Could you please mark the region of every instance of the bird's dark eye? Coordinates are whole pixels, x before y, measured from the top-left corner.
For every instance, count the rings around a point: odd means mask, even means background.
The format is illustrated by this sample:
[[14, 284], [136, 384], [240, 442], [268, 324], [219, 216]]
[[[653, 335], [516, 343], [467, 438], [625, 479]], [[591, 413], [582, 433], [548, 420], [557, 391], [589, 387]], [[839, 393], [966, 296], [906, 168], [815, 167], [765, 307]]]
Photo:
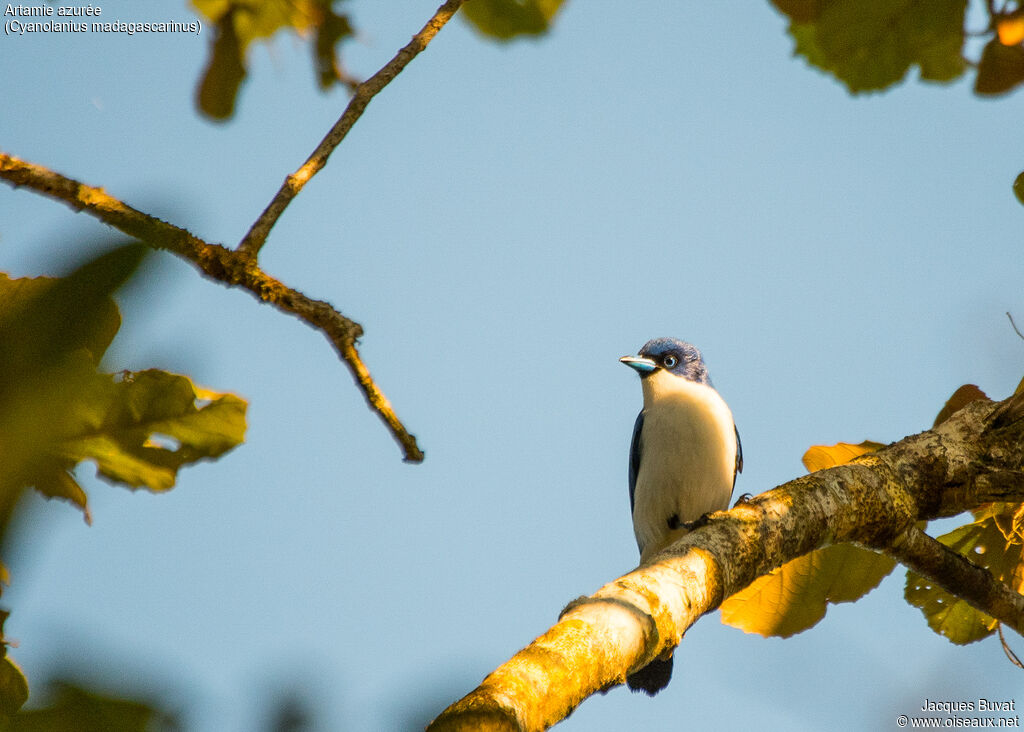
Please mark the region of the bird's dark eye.
[[678, 359], [673, 355], [669, 354], [663, 358], [663, 363], [666, 368], [671, 369], [675, 367], [678, 363]]

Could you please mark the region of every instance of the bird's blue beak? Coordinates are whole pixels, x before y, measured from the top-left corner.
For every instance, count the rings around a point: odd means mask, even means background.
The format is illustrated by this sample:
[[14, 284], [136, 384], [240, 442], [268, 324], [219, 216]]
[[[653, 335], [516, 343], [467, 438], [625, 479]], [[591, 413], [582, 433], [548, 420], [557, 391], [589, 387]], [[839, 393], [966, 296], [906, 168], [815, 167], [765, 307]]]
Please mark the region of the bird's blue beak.
[[641, 376], [653, 372], [657, 367], [656, 362], [651, 359], [638, 356], [624, 356], [618, 360], [622, 363], [636, 370]]

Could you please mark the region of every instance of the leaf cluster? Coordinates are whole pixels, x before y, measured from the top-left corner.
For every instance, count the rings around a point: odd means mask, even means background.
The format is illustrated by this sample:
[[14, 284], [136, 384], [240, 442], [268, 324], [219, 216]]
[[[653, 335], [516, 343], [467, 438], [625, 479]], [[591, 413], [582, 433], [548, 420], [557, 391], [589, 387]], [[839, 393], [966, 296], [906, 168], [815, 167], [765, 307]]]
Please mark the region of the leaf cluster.
[[803, 57], [812, 65], [834, 76], [854, 94], [883, 90], [902, 81], [912, 66], [918, 67], [922, 81], [950, 82], [959, 78], [970, 68], [977, 68], [974, 90], [979, 95], [999, 95], [1007, 93], [1024, 81], [1024, 13], [1015, 6], [999, 9], [991, 2], [985, 3], [990, 22], [982, 35], [988, 39], [977, 63], [970, 62], [963, 55], [967, 31], [967, 0], [909, 0], [879, 3], [868, 0], [772, 0], [773, 5], [790, 19], [789, 32], [795, 43], [794, 53]]
[[226, 120], [233, 114], [239, 89], [247, 74], [246, 54], [252, 42], [267, 40], [283, 29], [289, 29], [301, 37], [311, 39], [314, 65], [320, 87], [325, 89], [347, 80], [337, 51], [340, 43], [354, 34], [348, 16], [335, 11], [335, 0], [192, 0], [193, 7], [216, 27], [209, 58], [197, 92], [197, 105], [204, 114], [215, 120]]
[[[120, 325], [120, 313], [111, 295], [135, 273], [148, 249], [139, 243], [115, 248], [87, 262], [64, 278], [13, 279], [0, 273], [0, 398], [0, 541], [20, 497], [28, 489], [73, 503], [91, 521], [86, 491], [78, 481], [75, 468], [84, 461], [93, 461], [101, 478], [130, 488], [164, 492], [174, 485], [179, 469], [203, 459], [217, 458], [244, 440], [246, 403], [235, 395], [214, 393], [197, 387], [186, 377], [157, 370], [105, 374], [98, 368]], [[11, 715], [24, 703], [29, 689], [23, 675], [7, 656], [5, 644], [0, 669], [0, 712]], [[0, 565], [3, 582], [9, 582], [6, 570]]]
[[[875, 2], [871, 0], [770, 0], [789, 20], [788, 32], [794, 41], [794, 53], [805, 58], [811, 65], [835, 77], [853, 94], [885, 90], [902, 81], [914, 66], [923, 81], [949, 83], [975, 69], [974, 92], [983, 96], [1004, 95], [1024, 82], [1024, 10], [1015, 3], [984, 3], [989, 22], [983, 31], [974, 34], [967, 29], [968, 0], [903, 0], [899, 2]], [[247, 57], [252, 44], [266, 41], [287, 30], [309, 43], [317, 83], [323, 91], [340, 84], [354, 90], [360, 82], [347, 71], [341, 61], [341, 46], [357, 35], [351, 14], [340, 9], [344, 0], [191, 0], [194, 8], [214, 27], [208, 60], [197, 90], [196, 103], [202, 114], [221, 122], [233, 116], [240, 89], [247, 75]], [[502, 42], [524, 37], [534, 37], [547, 33], [565, 0], [473, 0], [462, 7], [460, 15], [481, 37]], [[964, 57], [965, 42], [971, 35], [987, 39], [977, 62]]]
[[[343, 0], [191, 0], [194, 8], [215, 28], [206, 67], [198, 85], [196, 103], [202, 113], [215, 121], [226, 121], [233, 115], [240, 89], [247, 75], [247, 55], [252, 44], [267, 41], [282, 31], [290, 31], [309, 43], [317, 82], [323, 91], [340, 84], [353, 90], [360, 83], [343, 68], [340, 52], [343, 43], [355, 37], [355, 31], [350, 14], [338, 10]], [[463, 16], [483, 37], [504, 41], [523, 36], [536, 36], [546, 32], [564, 0], [475, 0], [464, 7]]]

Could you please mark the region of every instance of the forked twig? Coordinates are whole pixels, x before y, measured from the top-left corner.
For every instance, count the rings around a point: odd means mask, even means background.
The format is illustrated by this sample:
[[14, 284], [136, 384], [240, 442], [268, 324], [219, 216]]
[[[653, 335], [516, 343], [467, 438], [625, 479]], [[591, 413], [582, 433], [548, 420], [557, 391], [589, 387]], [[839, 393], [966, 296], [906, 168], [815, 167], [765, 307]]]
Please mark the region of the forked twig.
[[256, 258], [274, 224], [292, 200], [312, 177], [324, 167], [330, 155], [346, 136], [374, 96], [386, 86], [423, 50], [466, 0], [447, 0], [434, 14], [418, 34], [373, 76], [358, 85], [344, 80], [353, 90], [353, 96], [342, 115], [304, 164], [286, 179], [281, 188], [234, 250], [206, 242], [188, 231], [136, 210], [98, 188], [84, 184], [48, 169], [0, 152], [0, 178], [16, 187], [25, 186], [66, 203], [77, 211], [85, 211], [107, 224], [156, 248], [165, 249], [189, 261], [207, 276], [225, 284], [244, 288], [261, 300], [300, 318], [324, 333], [348, 368], [371, 408], [378, 413], [402, 448], [406, 462], [421, 462], [424, 456], [414, 437], [404, 426], [366, 368], [356, 347], [356, 340], [362, 333], [362, 327], [336, 310], [327, 302], [312, 299], [268, 275], [257, 266]]
[[373, 380], [356, 347], [356, 339], [364, 332], [359, 324], [344, 316], [326, 302], [312, 299], [263, 272], [252, 258], [222, 246], [208, 243], [188, 231], [141, 212], [109, 195], [102, 189], [87, 185], [45, 168], [0, 152], [0, 178], [16, 187], [24, 186], [65, 203], [77, 211], [84, 211], [107, 224], [156, 248], [165, 249], [192, 263], [205, 275], [226, 285], [244, 288], [261, 300], [299, 318], [324, 333], [350, 371], [371, 408], [377, 412], [402, 448], [406, 462], [421, 462], [424, 456], [415, 439], [401, 423], [387, 399]]

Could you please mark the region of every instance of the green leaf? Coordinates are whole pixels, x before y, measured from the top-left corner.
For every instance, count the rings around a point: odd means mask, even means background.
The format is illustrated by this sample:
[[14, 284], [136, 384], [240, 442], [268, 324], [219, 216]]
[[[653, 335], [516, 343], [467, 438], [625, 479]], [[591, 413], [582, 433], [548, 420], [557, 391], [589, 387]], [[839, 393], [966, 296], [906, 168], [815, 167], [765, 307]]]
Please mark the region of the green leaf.
[[200, 460], [216, 458], [244, 441], [246, 402], [232, 394], [218, 394], [199, 389], [186, 377], [155, 370], [124, 374], [120, 381], [111, 381], [105, 395], [90, 403], [87, 410], [78, 416], [81, 433], [68, 435], [56, 448], [57, 458], [73, 463], [93, 459], [102, 478], [134, 488], [144, 487], [152, 491], [164, 491], [173, 487], [179, 469]]
[[994, 38], [984, 47], [978, 66], [978, 70], [974, 89], [976, 93], [983, 95], [999, 95], [1006, 94], [1024, 81], [1024, 48], [1017, 46], [1006, 46], [999, 42], [998, 38]]
[[29, 693], [27, 681], [22, 671], [11, 659], [7, 658], [7, 642], [2, 629], [9, 615], [7, 611], [0, 611], [0, 715], [7, 716], [15, 713], [27, 700]]
[[820, 11], [820, 0], [771, 0], [772, 4], [781, 12], [786, 15], [795, 23], [805, 23], [814, 21], [817, 17]]
[[867, 549], [849, 544], [838, 544], [820, 549], [791, 561], [767, 575], [760, 577], [746, 588], [728, 598], [721, 606], [722, 623], [753, 633], [769, 636], [787, 637], [812, 627], [824, 617], [828, 603], [853, 602], [877, 586], [894, 568], [895, 560]]
[[902, 80], [912, 65], [920, 66], [922, 80], [946, 82], [958, 78], [967, 67], [962, 55], [966, 0], [907, 0], [897, 3], [873, 2], [850, 2], [846, 0], [821, 0], [817, 2], [775, 2], [775, 6], [790, 17], [790, 32], [796, 43], [795, 52], [803, 56], [813, 65], [836, 76], [853, 94], [884, 89]]
[[560, 8], [564, 0], [473, 0], [462, 7], [462, 15], [481, 34], [498, 40], [507, 41], [522, 35], [541, 35], [548, 31], [553, 18]]
[[111, 295], [133, 275], [149, 249], [139, 244], [130, 244], [106, 252], [87, 262], [66, 277], [56, 278], [11, 279], [0, 273], [0, 345], [0, 373], [9, 374], [31, 371], [62, 361], [68, 354], [79, 349], [86, 349], [98, 364], [120, 326], [120, 316]]
[[1013, 190], [1016, 197], [1019, 202], [1024, 206], [1024, 172], [1021, 172], [1016, 178], [1013, 185]]
[[247, 74], [244, 53], [244, 47], [240, 41], [235, 27], [233, 12], [228, 12], [216, 22], [209, 59], [197, 92], [197, 103], [201, 112], [216, 121], [225, 121], [233, 115], [239, 90]]
[[47, 497], [66, 500], [81, 508], [87, 522], [91, 522], [86, 493], [70, 472], [79, 462], [90, 460], [96, 464], [98, 475], [114, 483], [161, 493], [174, 487], [179, 469], [201, 460], [217, 458], [244, 441], [246, 402], [232, 394], [220, 394], [197, 388], [187, 377], [156, 370], [134, 373], [126, 372], [118, 376], [94, 374], [88, 389], [81, 389], [73, 408], [68, 408], [52, 426], [45, 450], [39, 450], [24, 474], [23, 481]]
[[22, 711], [11, 719], [10, 732], [149, 732], [160, 729], [168, 730], [180, 728], [171, 715], [158, 709], [150, 702], [115, 697], [86, 689], [73, 683], [59, 681], [51, 683], [51, 703], [46, 707]]
[[803, 23], [793, 22], [788, 29], [795, 42], [794, 55], [804, 56], [811, 65], [826, 71], [831, 69], [832, 62], [818, 43], [818, 30], [814, 23], [809, 22]]
[[0, 715], [11, 715], [18, 711], [27, 700], [29, 695], [28, 683], [21, 669], [10, 659], [5, 656], [0, 659]]
[[[978, 513], [982, 518], [937, 538], [940, 542], [989, 570], [997, 580], [1005, 582], [1018, 593], [1024, 588], [1024, 574], [1022, 570], [1022, 544], [1007, 541], [997, 522], [995, 513], [1001, 510], [1013, 511], [1017, 507], [1004, 504], [995, 505]], [[998, 621], [912, 571], [908, 571], [905, 592], [907, 602], [921, 609], [932, 629], [957, 644], [965, 644], [981, 640], [994, 632]], [[1014, 513], [1007, 515], [1009, 526], [1014, 523]]]
[[[147, 250], [141, 245], [132, 245], [108, 251], [78, 268], [65, 278], [12, 279], [0, 276], [0, 393], [0, 507], [0, 514], [14, 503], [11, 493], [24, 487], [28, 475], [48, 472], [37, 464], [62, 434], [69, 415], [75, 413], [96, 379], [96, 365], [120, 325], [120, 316], [110, 295], [132, 275]], [[0, 516], [0, 528], [4, 523], [4, 515]]]
[[354, 35], [354, 31], [347, 16], [335, 14], [328, 6], [323, 22], [317, 27], [314, 55], [320, 88], [326, 90], [334, 84], [341, 81], [343, 77], [337, 52], [338, 47], [342, 41]]
[[38, 468], [29, 479], [36, 490], [46, 497], [52, 499], [60, 499], [70, 502], [81, 510], [87, 524], [92, 524], [91, 513], [87, 504], [87, 496], [84, 490], [70, 474], [68, 468], [55, 461], [49, 461]]

